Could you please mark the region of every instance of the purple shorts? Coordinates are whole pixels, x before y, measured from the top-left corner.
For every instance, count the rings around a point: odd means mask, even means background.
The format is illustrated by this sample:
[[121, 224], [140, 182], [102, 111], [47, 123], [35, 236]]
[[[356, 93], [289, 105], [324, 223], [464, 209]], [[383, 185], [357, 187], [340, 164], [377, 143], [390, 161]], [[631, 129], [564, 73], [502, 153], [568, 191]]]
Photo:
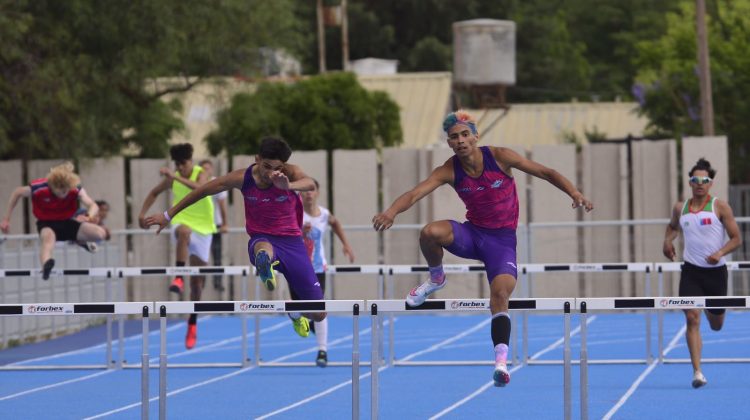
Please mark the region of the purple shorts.
[[314, 270], [301, 236], [279, 236], [263, 234], [254, 234], [248, 242], [248, 252], [251, 264], [255, 265], [255, 256], [253, 250], [257, 242], [269, 242], [273, 248], [273, 261], [280, 261], [274, 268], [284, 275], [293, 294], [298, 300], [323, 300], [323, 292]]
[[450, 219], [453, 232], [454, 242], [444, 248], [451, 253], [462, 258], [478, 260], [484, 263], [489, 283], [498, 275], [508, 274], [517, 279], [516, 252], [516, 233], [515, 229], [504, 228], [492, 229], [479, 227], [467, 221], [462, 224]]

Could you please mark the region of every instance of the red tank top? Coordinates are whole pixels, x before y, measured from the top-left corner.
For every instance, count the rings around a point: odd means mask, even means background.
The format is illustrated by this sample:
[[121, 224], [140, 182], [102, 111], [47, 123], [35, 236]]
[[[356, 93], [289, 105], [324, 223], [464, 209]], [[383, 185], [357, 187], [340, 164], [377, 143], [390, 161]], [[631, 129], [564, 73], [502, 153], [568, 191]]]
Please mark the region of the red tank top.
[[81, 186], [71, 189], [64, 198], [57, 197], [52, 191], [47, 182], [47, 178], [41, 178], [30, 182], [32, 209], [34, 215], [38, 220], [47, 221], [53, 221], [66, 220], [72, 218], [75, 214], [78, 208], [78, 198]]

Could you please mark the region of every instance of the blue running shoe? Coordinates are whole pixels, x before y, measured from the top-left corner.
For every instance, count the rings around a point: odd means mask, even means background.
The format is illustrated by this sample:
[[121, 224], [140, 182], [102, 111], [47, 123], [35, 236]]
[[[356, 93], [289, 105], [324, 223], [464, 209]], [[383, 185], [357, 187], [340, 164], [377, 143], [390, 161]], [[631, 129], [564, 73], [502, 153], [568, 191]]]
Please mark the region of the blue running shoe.
[[279, 263], [278, 261], [271, 262], [270, 258], [266, 251], [261, 250], [257, 254], [255, 260], [258, 274], [269, 292], [275, 290], [276, 284], [275, 273], [273, 267]]

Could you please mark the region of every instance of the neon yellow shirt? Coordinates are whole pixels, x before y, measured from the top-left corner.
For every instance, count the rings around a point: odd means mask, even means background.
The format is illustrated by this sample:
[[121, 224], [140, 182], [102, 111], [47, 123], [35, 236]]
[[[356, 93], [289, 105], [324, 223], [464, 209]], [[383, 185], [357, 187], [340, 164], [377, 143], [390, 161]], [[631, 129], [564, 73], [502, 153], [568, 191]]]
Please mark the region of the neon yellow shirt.
[[[212, 234], [217, 232], [216, 226], [214, 222], [214, 207], [211, 197], [204, 197], [188, 207], [184, 209], [170, 220], [172, 225], [184, 225], [196, 232], [205, 235]], [[172, 187], [173, 199], [172, 204], [173, 206], [183, 199], [183, 198], [193, 190], [177, 180], [173, 180]], [[199, 165], [194, 165], [189, 180], [196, 182], [199, 175], [203, 170]]]

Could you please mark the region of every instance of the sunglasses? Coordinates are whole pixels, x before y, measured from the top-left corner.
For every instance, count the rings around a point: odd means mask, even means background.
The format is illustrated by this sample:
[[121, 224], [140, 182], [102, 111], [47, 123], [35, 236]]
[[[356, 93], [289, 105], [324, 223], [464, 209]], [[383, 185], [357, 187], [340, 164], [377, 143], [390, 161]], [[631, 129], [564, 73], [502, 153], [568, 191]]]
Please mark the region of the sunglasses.
[[713, 178], [706, 176], [691, 176], [689, 180], [690, 183], [701, 185], [699, 184], [707, 184], [711, 182]]

